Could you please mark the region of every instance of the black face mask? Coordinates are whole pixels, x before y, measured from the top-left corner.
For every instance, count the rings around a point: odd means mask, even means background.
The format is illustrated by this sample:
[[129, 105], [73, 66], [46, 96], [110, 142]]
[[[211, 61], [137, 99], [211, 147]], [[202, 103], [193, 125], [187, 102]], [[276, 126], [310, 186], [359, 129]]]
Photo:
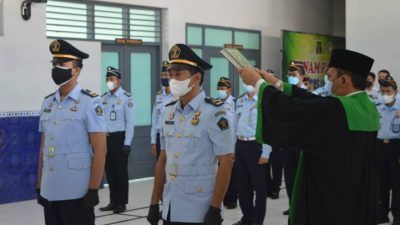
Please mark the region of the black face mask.
[[169, 79], [167, 78], [161, 78], [161, 83], [163, 87], [168, 87], [169, 85]]
[[57, 66], [52, 69], [52, 77], [54, 82], [58, 85], [64, 84], [72, 78], [72, 69], [60, 67]]
[[369, 89], [373, 84], [371, 81], [367, 81], [366, 84], [366, 85]]

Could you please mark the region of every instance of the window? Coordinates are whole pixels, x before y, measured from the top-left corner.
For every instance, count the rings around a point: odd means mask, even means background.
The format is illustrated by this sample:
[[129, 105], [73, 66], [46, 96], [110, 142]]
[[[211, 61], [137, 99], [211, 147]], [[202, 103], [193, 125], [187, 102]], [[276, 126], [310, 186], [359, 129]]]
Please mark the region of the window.
[[216, 27], [204, 25], [191, 24], [187, 24], [186, 31], [187, 32], [186, 39], [187, 44], [193, 47], [201, 46], [202, 47], [224, 47], [225, 44], [231, 44], [242, 45], [244, 50], [261, 50], [261, 32], [253, 30], [244, 30], [233, 28], [220, 27]]
[[150, 8], [144, 8], [131, 6], [96, 3], [92, 2], [84, 3], [74, 2], [62, 0], [48, 0], [47, 7], [47, 15], [46, 28], [48, 37], [96, 40], [113, 41], [117, 38], [140, 39], [144, 42], [151, 43], [159, 43], [161, 38], [161, 13], [160, 9]]

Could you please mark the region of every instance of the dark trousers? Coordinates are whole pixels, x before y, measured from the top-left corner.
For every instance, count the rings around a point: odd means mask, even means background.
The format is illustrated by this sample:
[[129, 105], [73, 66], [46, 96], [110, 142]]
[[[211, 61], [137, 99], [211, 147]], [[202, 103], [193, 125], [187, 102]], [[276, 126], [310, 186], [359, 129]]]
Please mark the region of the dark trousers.
[[[258, 162], [262, 152], [262, 145], [254, 141], [242, 141], [238, 140], [236, 144], [236, 152], [235, 157], [238, 181], [238, 187], [239, 201], [243, 216], [242, 220], [248, 223], [263, 223], [266, 212], [267, 188], [267, 165], [260, 165]], [[254, 190], [256, 193], [255, 206], [254, 203]]]
[[[170, 219], [170, 209], [169, 212], [167, 216], [167, 220], [163, 220], [163, 225], [201, 225], [204, 223], [189, 223], [175, 222], [171, 222]], [[182, 213], [184, 213], [183, 211]]]
[[287, 149], [283, 149], [283, 154], [284, 162], [283, 167], [284, 165], [284, 173], [285, 183], [287, 194], [289, 198], [289, 205], [291, 201], [291, 199], [296, 173], [298, 165], [300, 150], [296, 148], [285, 148]]
[[[391, 210], [393, 216], [395, 220], [400, 220], [400, 140], [390, 140], [390, 142], [386, 144], [381, 140], [378, 140], [377, 147], [378, 168], [380, 185], [380, 189], [379, 214], [381, 218], [386, 218]], [[390, 205], [390, 191], [392, 191], [392, 200]]]
[[128, 175], [128, 171], [127, 167], [128, 163], [128, 155], [123, 153], [121, 150], [122, 149], [125, 137], [125, 132], [117, 132], [113, 133], [109, 133], [107, 137], [107, 150], [105, 170], [110, 192], [110, 203], [117, 204], [128, 204], [128, 192], [129, 188]]
[[284, 157], [284, 153], [282, 149], [275, 147], [273, 147], [273, 149], [270, 155], [269, 162], [267, 166], [268, 168], [267, 172], [267, 176], [268, 192], [271, 193], [279, 193], [282, 182], [283, 170]]
[[237, 185], [237, 174], [236, 163], [234, 162], [231, 173], [231, 176], [228, 188], [225, 196], [223, 200], [223, 202], [225, 206], [230, 205], [237, 204], [238, 196]]
[[160, 141], [160, 135], [161, 134], [157, 133], [156, 144], [156, 159], [157, 161], [160, 155], [161, 150]]
[[45, 224], [48, 225], [95, 225], [95, 216], [93, 207], [88, 207], [83, 204], [82, 199], [75, 199], [77, 200], [53, 201], [55, 202], [45, 201], [44, 208]]

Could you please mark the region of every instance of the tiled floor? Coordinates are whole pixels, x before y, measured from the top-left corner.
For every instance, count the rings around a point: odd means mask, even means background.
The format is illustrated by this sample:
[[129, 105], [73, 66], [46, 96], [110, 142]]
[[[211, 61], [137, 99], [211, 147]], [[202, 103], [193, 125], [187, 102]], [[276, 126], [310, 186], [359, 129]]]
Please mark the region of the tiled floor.
[[[128, 210], [124, 213], [119, 215], [101, 212], [98, 209], [99, 206], [105, 206], [108, 202], [108, 189], [106, 188], [100, 191], [100, 198], [101, 202], [95, 211], [97, 217], [96, 222], [97, 225], [109, 225], [113, 224], [122, 225], [146, 225], [148, 224], [145, 218], [147, 214], [149, 201], [151, 193], [153, 180], [151, 179], [130, 183], [130, 202], [127, 206]], [[43, 213], [41, 207], [35, 203], [37, 201], [26, 201], [10, 204], [0, 205], [0, 225], [44, 225]], [[273, 225], [287, 225], [287, 217], [281, 214], [283, 211], [287, 209], [288, 200], [284, 189], [281, 192], [281, 197], [277, 200], [268, 199], [267, 206], [267, 215], [264, 224]], [[232, 210], [225, 210], [225, 219], [223, 223], [225, 225], [230, 225], [237, 221], [241, 218], [241, 214], [240, 209], [236, 209]]]

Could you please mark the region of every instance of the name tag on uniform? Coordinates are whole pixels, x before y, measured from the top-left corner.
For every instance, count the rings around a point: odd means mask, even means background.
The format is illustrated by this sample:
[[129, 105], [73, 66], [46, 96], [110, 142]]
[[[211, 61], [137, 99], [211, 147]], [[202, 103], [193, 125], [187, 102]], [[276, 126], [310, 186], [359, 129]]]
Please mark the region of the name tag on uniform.
[[174, 121], [165, 121], [165, 124], [172, 125], [174, 124]]
[[115, 111], [111, 111], [110, 114], [110, 119], [111, 121], [115, 121], [117, 119], [117, 115]]
[[45, 109], [44, 110], [45, 113], [50, 113], [51, 111], [51, 109], [47, 108]]

